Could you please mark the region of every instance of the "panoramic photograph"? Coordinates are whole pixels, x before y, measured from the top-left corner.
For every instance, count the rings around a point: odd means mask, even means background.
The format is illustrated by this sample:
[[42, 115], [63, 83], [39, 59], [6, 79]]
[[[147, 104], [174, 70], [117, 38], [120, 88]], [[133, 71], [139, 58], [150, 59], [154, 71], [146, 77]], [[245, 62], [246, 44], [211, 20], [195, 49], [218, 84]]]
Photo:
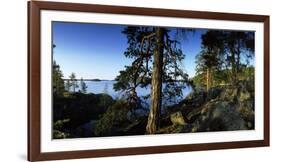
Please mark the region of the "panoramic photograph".
[[107, 24], [68, 22], [52, 21], [52, 67], [52, 138], [56, 139], [145, 135], [229, 131], [255, 130], [255, 32], [247, 31], [212, 29], [153, 26], [142, 26]]

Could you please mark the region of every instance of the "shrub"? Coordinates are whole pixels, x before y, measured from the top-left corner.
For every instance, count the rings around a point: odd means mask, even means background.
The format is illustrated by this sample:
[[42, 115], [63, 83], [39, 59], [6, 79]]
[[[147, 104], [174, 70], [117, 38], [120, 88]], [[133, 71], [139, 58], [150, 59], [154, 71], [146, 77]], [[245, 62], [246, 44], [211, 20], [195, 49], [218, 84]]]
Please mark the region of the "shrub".
[[106, 112], [104, 113], [102, 117], [97, 123], [94, 129], [96, 129], [94, 131], [96, 136], [104, 136], [117, 135], [122, 131], [122, 127], [129, 125], [130, 122], [128, 118], [129, 108], [125, 101], [121, 100], [117, 100], [115, 104], [108, 108]]

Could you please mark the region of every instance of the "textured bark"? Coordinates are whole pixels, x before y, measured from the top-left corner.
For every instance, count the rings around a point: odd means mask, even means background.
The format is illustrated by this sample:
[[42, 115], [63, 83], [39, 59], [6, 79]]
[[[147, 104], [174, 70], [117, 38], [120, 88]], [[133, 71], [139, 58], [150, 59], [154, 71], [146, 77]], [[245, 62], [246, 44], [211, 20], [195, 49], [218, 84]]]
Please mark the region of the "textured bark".
[[231, 56], [230, 60], [231, 66], [231, 74], [232, 84], [235, 85], [237, 81], [237, 69], [235, 57], [235, 52], [234, 47], [232, 47], [231, 52]]
[[210, 87], [210, 70], [209, 69], [211, 68], [207, 68], [206, 77], [206, 91], [208, 91]]
[[152, 85], [151, 96], [151, 104], [150, 111], [146, 128], [146, 132], [149, 134], [153, 134], [156, 133], [156, 132], [159, 127], [159, 123], [161, 111], [161, 102], [162, 82], [163, 60], [164, 40], [164, 30], [165, 29], [157, 27], [159, 28], [156, 28], [156, 36], [157, 42], [153, 57], [154, 59], [152, 75], [152, 80], [151, 87]]
[[239, 40], [238, 39], [237, 48], [237, 54], [236, 67], [236, 71], [237, 73], [240, 72], [240, 53], [241, 53], [240, 49], [240, 45], [241, 41]]

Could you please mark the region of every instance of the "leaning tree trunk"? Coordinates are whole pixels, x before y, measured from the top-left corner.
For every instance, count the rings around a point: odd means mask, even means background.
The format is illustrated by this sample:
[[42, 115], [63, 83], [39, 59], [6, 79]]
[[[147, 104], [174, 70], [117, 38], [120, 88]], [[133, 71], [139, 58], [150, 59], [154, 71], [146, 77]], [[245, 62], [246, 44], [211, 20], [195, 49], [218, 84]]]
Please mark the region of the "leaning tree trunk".
[[146, 128], [146, 132], [149, 134], [153, 134], [156, 133], [156, 132], [159, 127], [161, 110], [161, 102], [162, 82], [163, 60], [164, 40], [164, 30], [165, 29], [157, 27], [159, 28], [156, 28], [156, 36], [157, 42], [153, 57], [154, 57], [153, 69], [152, 76], [152, 80], [151, 87], [152, 85], [151, 96], [151, 104], [150, 111]]

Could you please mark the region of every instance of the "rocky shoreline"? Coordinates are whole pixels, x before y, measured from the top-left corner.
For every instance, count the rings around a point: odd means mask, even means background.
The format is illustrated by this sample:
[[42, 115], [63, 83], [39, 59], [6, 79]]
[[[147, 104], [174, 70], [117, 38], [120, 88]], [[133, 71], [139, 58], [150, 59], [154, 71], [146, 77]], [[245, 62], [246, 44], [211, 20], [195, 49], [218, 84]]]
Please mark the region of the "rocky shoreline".
[[[194, 91], [178, 104], [168, 107], [166, 113], [162, 115], [160, 128], [157, 132], [158, 134], [181, 133], [203, 132], [222, 131], [247, 130], [251, 130], [255, 128], [254, 113], [255, 115], [254, 108], [254, 85], [249, 83], [248, 81], [241, 81], [235, 86], [231, 86], [227, 85], [214, 87], [209, 90], [208, 92], [201, 90]], [[145, 127], [145, 122], [139, 120], [137, 126], [133, 128], [141, 128]], [[128, 132], [137, 132], [133, 129], [129, 129]], [[146, 120], [145, 118], [142, 120]]]

